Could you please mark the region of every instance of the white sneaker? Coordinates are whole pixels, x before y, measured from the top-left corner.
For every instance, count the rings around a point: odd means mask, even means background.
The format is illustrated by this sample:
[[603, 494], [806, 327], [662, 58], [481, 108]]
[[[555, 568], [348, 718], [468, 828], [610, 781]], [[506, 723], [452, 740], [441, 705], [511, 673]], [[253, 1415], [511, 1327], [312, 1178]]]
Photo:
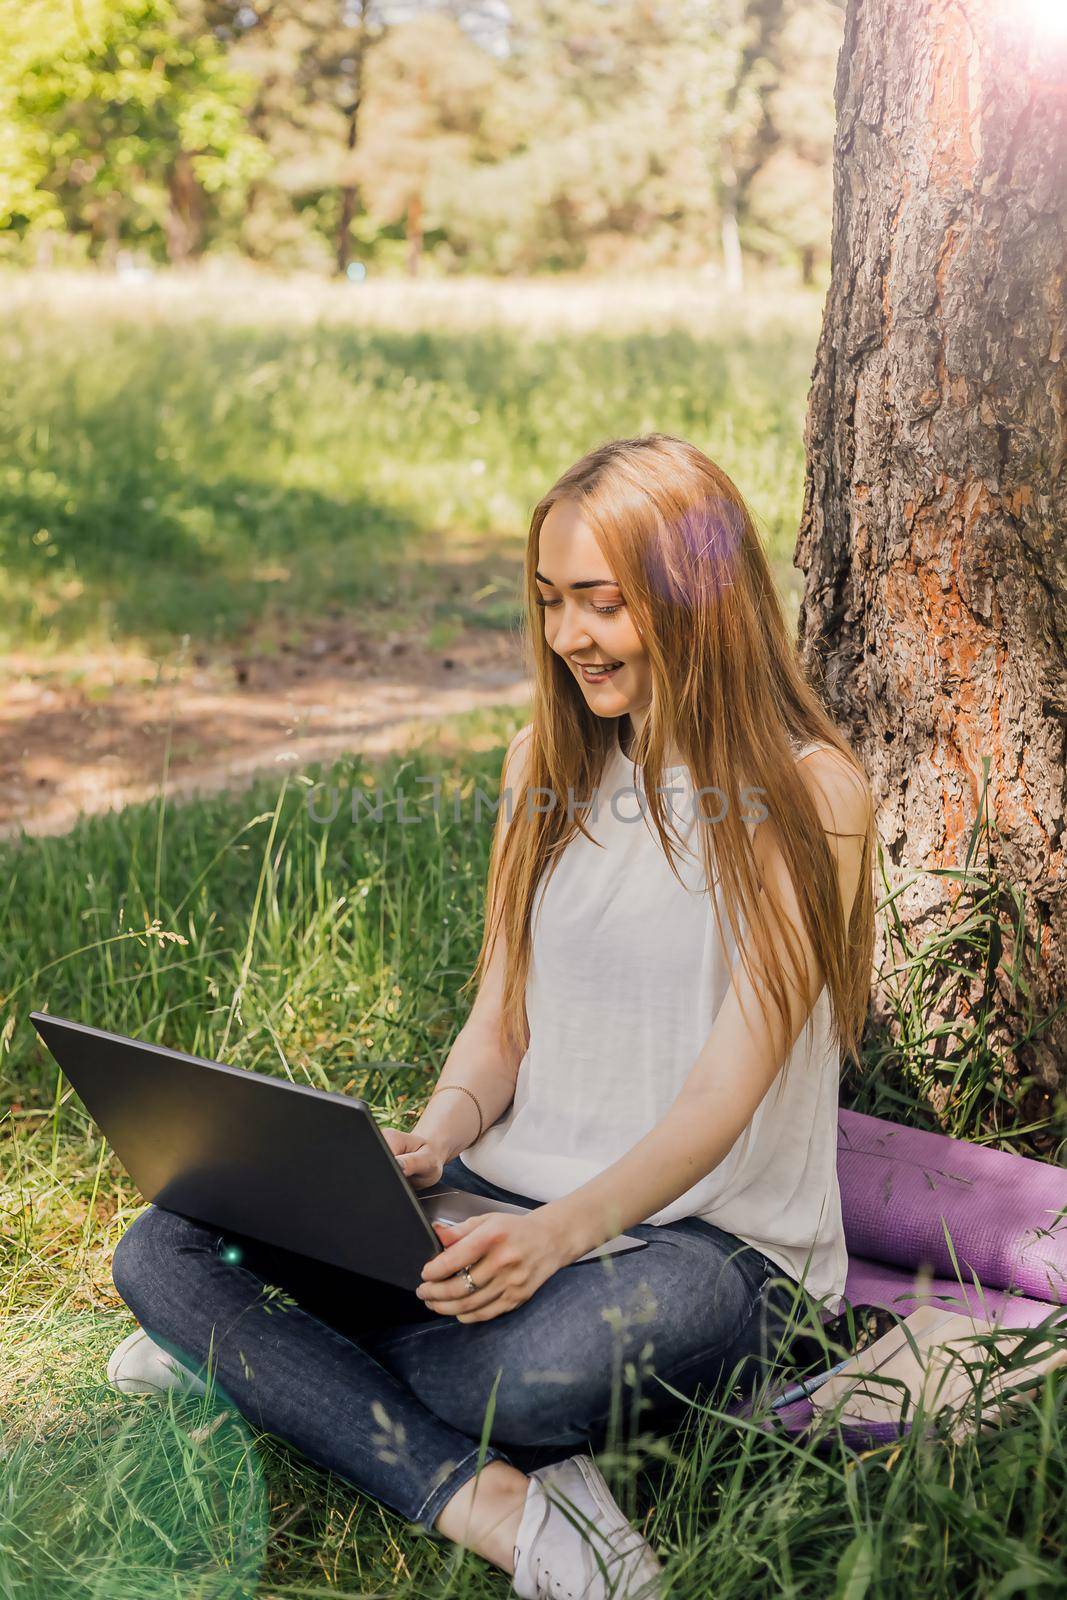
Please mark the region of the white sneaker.
[[525, 1600], [650, 1600], [661, 1594], [660, 1565], [644, 1538], [632, 1527], [613, 1498], [602, 1475], [589, 1455], [580, 1455], [533, 1472], [515, 1544], [514, 1594]]
[[107, 1379], [120, 1392], [138, 1394], [159, 1394], [175, 1389], [199, 1396], [206, 1394], [206, 1387], [202, 1380], [154, 1342], [143, 1329], [138, 1328], [118, 1345], [112, 1353], [107, 1366]]

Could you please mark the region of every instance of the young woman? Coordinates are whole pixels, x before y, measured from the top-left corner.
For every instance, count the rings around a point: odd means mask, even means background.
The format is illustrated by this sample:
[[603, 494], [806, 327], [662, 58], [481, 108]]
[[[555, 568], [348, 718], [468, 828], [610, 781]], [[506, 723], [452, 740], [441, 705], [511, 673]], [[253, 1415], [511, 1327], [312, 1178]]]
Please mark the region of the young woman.
[[[536, 1203], [526, 1214], [487, 1213], [447, 1231], [415, 1297], [150, 1208], [132, 1225], [115, 1252], [115, 1284], [143, 1327], [116, 1351], [110, 1370], [119, 1387], [149, 1389], [192, 1380], [182, 1366], [210, 1372], [241, 1413], [413, 1521], [475, 1550], [510, 1574], [520, 1597], [656, 1593], [659, 1562], [616, 1504], [589, 1453], [611, 1436], [669, 1427], [689, 1397], [756, 1379], [802, 1288], [837, 1312], [847, 1269], [836, 1174], [836, 1099], [842, 1053], [857, 1054], [873, 957], [873, 810], [867, 778], [800, 671], [755, 527], [733, 482], [693, 444], [656, 434], [601, 445], [564, 474], [532, 514], [525, 575], [534, 712], [505, 759], [475, 1000], [416, 1127], [386, 1135], [411, 1182]], [[647, 1241], [646, 1248], [582, 1263], [578, 1258], [626, 1229]]]

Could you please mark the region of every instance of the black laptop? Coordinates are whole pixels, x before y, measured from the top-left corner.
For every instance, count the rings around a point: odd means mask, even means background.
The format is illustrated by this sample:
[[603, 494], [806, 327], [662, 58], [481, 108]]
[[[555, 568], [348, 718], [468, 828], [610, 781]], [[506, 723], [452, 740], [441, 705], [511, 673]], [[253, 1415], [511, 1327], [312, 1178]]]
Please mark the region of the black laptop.
[[[419, 1286], [423, 1264], [443, 1248], [431, 1223], [459, 1221], [488, 1211], [528, 1209], [441, 1186], [417, 1192], [402, 1172], [365, 1101], [219, 1063], [35, 1011], [31, 1021], [145, 1199], [165, 1209], [412, 1290]], [[622, 1234], [591, 1252], [583, 1260], [640, 1247], [644, 1241]]]

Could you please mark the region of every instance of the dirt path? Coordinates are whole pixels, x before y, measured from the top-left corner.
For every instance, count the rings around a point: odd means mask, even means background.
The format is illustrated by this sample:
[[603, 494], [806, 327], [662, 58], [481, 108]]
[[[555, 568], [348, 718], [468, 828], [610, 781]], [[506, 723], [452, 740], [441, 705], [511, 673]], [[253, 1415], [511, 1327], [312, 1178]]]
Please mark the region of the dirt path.
[[481, 706], [528, 704], [529, 692], [516, 637], [500, 631], [471, 631], [445, 649], [430, 649], [416, 637], [365, 637], [342, 617], [312, 625], [300, 642], [269, 656], [253, 649], [156, 662], [143, 656], [10, 656], [0, 659], [0, 839], [65, 832], [81, 813], [101, 812], [158, 795], [165, 771], [168, 800], [242, 787], [266, 771], [351, 751], [379, 754], [402, 749], [427, 733], [438, 719]]

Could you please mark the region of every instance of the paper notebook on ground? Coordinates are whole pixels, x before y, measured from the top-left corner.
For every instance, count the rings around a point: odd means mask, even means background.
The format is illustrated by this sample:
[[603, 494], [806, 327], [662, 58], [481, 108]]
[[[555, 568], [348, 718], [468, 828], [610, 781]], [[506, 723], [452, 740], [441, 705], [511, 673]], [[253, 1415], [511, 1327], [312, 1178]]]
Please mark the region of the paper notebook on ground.
[[[999, 1359], [1012, 1363], [1012, 1350], [1029, 1331], [1025, 1328], [1000, 1328], [986, 1319], [927, 1305], [917, 1308], [904, 1321], [857, 1354], [810, 1396], [816, 1418], [840, 1406], [840, 1422], [897, 1423], [906, 1404], [905, 1418], [912, 1421], [921, 1396], [926, 1417], [947, 1406], [956, 1412], [971, 1400], [982, 1385], [982, 1425], [997, 1422], [1001, 1401], [1010, 1401], [1009, 1390], [1067, 1362], [1067, 1324], [1041, 1337], [1027, 1358], [1002, 1371]], [[957, 1436], [973, 1431], [973, 1404], [957, 1425]], [[918, 1347], [918, 1358], [904, 1333], [905, 1327]], [[987, 1336], [995, 1335], [995, 1349]]]

